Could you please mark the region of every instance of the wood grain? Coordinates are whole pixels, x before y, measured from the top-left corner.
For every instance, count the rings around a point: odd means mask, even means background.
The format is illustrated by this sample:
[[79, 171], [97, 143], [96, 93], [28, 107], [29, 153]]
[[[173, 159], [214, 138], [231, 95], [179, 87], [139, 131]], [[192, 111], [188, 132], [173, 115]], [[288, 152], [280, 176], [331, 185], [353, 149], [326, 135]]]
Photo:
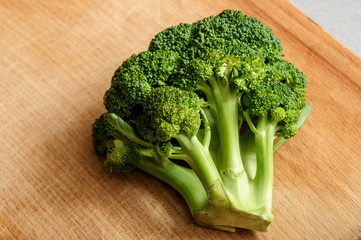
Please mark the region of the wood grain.
[[[116, 1], [78, 0], [51, 1], [30, 0], [26, 1], [0, 1], [0, 77], [0, 137], [0, 239], [342, 239], [349, 240], [361, 239], [361, 143], [361, 59], [354, 54], [285, 0], [272, 1], [230, 0], [200, 1], [190, 0]], [[297, 136], [291, 139], [275, 153], [274, 220], [266, 234], [242, 230], [232, 234], [205, 229], [195, 226], [184, 202], [179, 195], [165, 184], [139, 171], [131, 174], [111, 175], [103, 171], [101, 159], [95, 156], [91, 144], [91, 125], [94, 119], [103, 112], [102, 97], [117, 66], [133, 53], [145, 50], [153, 36], [164, 28], [184, 22], [192, 22], [208, 16], [217, 14], [225, 9], [240, 10], [265, 22], [283, 42], [286, 58], [306, 73], [308, 80], [308, 102], [313, 104], [312, 114]]]

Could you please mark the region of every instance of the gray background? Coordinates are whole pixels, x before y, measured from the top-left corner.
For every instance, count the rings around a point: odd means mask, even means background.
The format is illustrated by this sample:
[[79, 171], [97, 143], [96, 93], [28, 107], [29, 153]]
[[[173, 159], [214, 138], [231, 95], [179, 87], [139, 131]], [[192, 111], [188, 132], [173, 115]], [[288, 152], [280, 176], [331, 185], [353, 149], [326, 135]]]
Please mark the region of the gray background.
[[324, 29], [359, 56], [361, 57], [361, 0], [288, 0], [302, 11]]

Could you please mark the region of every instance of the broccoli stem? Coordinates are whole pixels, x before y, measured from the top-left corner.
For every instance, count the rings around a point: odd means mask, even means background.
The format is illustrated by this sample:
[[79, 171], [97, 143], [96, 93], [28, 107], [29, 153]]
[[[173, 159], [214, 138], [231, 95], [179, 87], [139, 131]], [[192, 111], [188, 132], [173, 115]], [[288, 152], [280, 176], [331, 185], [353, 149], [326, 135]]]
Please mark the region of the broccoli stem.
[[259, 200], [259, 204], [264, 205], [266, 213], [271, 215], [272, 201], [273, 175], [273, 148], [275, 129], [277, 125], [277, 122], [271, 122], [269, 119], [268, 114], [266, 114], [258, 119], [256, 128], [259, 131], [255, 133], [255, 142], [257, 161], [257, 171], [253, 183], [254, 191], [256, 200]]
[[[209, 208], [209, 203], [207, 195], [204, 189], [202, 184], [193, 170], [186, 168], [175, 163], [171, 161], [164, 157], [162, 157], [153, 150], [149, 150], [152, 151], [152, 155], [148, 156], [142, 156], [140, 161], [139, 168], [144, 171], [165, 182], [179, 192], [185, 200], [193, 216], [194, 211], [199, 211], [204, 209]], [[157, 160], [154, 158], [162, 158]], [[159, 164], [160, 161], [163, 164]]]
[[238, 118], [238, 103], [234, 96], [230, 94], [225, 96], [220, 95], [215, 98], [222, 98], [216, 100], [217, 104], [218, 112], [216, 119], [216, 126], [219, 126], [218, 133], [220, 146], [217, 155], [218, 160], [217, 165], [228, 196], [233, 205], [244, 210], [249, 202], [249, 189], [248, 178], [243, 165], [240, 149]]
[[249, 131], [241, 136], [240, 137], [240, 146], [242, 159], [245, 170], [250, 180], [253, 180], [255, 177], [257, 169], [257, 161], [255, 143], [255, 136], [253, 132]]
[[210, 153], [201, 143], [196, 136], [189, 137], [182, 134], [180, 134], [175, 137], [178, 141], [183, 150], [187, 156], [185, 160], [190, 166], [198, 176], [202, 183], [206, 192], [218, 181], [221, 181], [221, 178], [218, 172]]
[[237, 169], [241, 171], [245, 170], [242, 164], [239, 148], [238, 113], [238, 103], [233, 96], [224, 96], [220, 95], [216, 96], [217, 100], [216, 99], [217, 106], [216, 106], [218, 114], [216, 118], [216, 126], [218, 126], [218, 131], [220, 146], [219, 152], [218, 156], [220, 160], [218, 164], [219, 169], [223, 170], [232, 168], [233, 169]]
[[209, 79], [210, 89], [206, 93], [211, 113], [215, 120], [215, 125], [217, 129], [219, 141], [219, 147], [217, 151], [216, 164], [221, 176], [228, 197], [234, 206], [241, 208], [244, 208], [249, 202], [249, 193], [250, 193], [247, 174], [244, 169], [240, 150], [239, 127], [239, 107], [238, 98], [236, 94], [232, 92], [227, 79], [214, 77]]
[[238, 102], [239, 98], [232, 92], [227, 79], [220, 78], [213, 76], [208, 81], [209, 85], [203, 84], [200, 89], [205, 93], [209, 106], [212, 115], [215, 120], [215, 124], [219, 137], [219, 150], [217, 156], [218, 161], [216, 162], [218, 170], [228, 169], [232, 168], [241, 172], [244, 170], [239, 149], [239, 125]]

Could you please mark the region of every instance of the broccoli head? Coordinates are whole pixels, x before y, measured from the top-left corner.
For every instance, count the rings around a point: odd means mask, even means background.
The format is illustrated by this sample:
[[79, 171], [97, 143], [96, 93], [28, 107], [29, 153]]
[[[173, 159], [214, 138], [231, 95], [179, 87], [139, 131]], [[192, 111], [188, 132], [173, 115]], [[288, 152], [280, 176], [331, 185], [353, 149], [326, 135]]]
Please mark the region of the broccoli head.
[[131, 56], [115, 71], [111, 84], [104, 97], [104, 104], [107, 111], [93, 123], [93, 144], [97, 154], [106, 158], [105, 169], [111, 172], [126, 172], [138, 168], [169, 184], [183, 196], [196, 223], [201, 226], [227, 231], [233, 231], [237, 228], [245, 228], [265, 232], [272, 219], [273, 152], [287, 140], [295, 135], [308, 116], [311, 106], [305, 104], [307, 81], [305, 75], [291, 63], [283, 59], [284, 54], [280, 41], [265, 24], [238, 11], [226, 10], [216, 16], [212, 16], [190, 24], [183, 23], [158, 33], [150, 43], [148, 50]]

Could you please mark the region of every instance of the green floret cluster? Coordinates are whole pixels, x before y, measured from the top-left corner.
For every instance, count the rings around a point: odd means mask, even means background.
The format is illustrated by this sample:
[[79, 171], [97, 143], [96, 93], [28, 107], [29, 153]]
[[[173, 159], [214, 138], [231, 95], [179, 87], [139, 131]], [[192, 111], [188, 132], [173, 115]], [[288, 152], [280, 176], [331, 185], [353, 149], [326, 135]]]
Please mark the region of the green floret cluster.
[[177, 53], [170, 51], [166, 51], [158, 50], [160, 51], [152, 52], [148, 51], [132, 56], [123, 63], [116, 71], [111, 82], [111, 86], [104, 96], [104, 105], [109, 112], [113, 112], [125, 119], [130, 119], [139, 112], [135, 108], [144, 101], [147, 95], [151, 92], [152, 88], [161, 86], [166, 84], [166, 82], [170, 75], [174, 73], [177, 69], [178, 63], [180, 59]]
[[139, 117], [137, 124], [137, 129], [139, 134], [146, 140], [150, 142], [164, 142], [169, 141], [181, 134], [189, 136], [195, 136], [201, 124], [199, 110], [201, 106], [201, 101], [197, 95], [193, 92], [186, 91], [170, 86], [163, 87], [155, 88], [149, 95], [144, 104], [143, 114]]
[[111, 84], [104, 97], [104, 104], [107, 111], [93, 123], [93, 144], [97, 154], [106, 158], [105, 169], [110, 172], [128, 172], [133, 169], [138, 168], [169, 184], [183, 196], [196, 223], [201, 226], [227, 231], [234, 231], [238, 228], [245, 228], [265, 232], [272, 219], [273, 152], [288, 139], [295, 135], [308, 116], [311, 106], [305, 104], [307, 81], [305, 75], [291, 63], [282, 59], [284, 55], [280, 40], [272, 33], [271, 29], [256, 19], [245, 15], [238, 11], [226, 10], [216, 16], [212, 16], [191, 24], [183, 23], [158, 33], [150, 43], [148, 50], [131, 56], [115, 71]]

